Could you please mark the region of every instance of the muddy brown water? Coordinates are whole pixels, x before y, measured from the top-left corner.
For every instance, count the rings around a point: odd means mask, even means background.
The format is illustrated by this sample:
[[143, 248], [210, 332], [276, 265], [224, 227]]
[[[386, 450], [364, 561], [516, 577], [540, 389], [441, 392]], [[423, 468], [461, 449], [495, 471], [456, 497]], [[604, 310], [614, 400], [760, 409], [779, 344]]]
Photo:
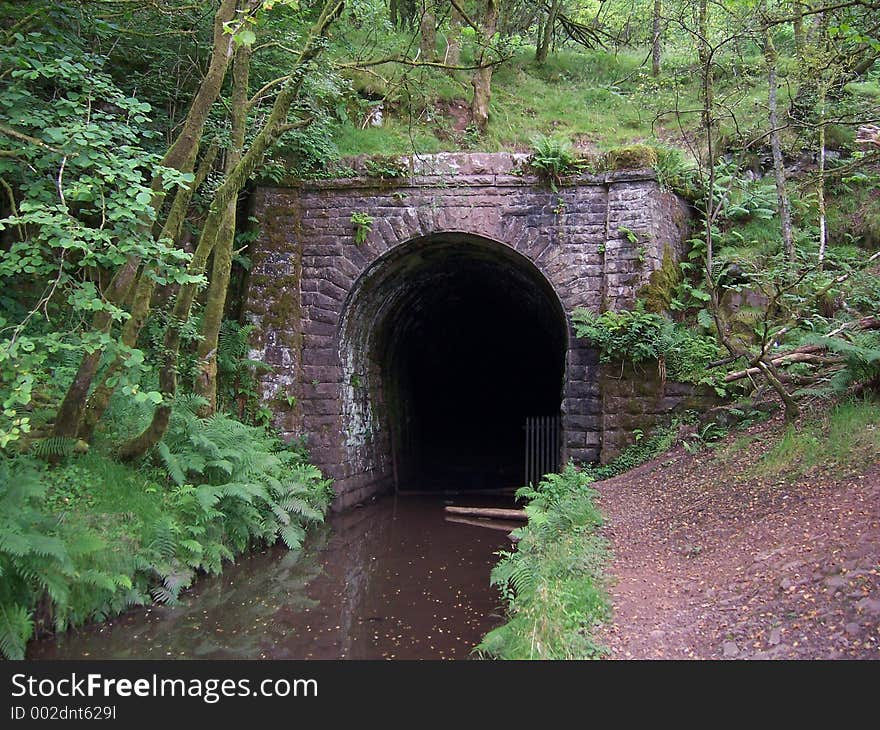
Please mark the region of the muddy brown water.
[[502, 622], [500, 593], [489, 584], [489, 574], [497, 559], [496, 551], [511, 547], [507, 531], [447, 521], [443, 508], [445, 504], [512, 506], [509, 501], [440, 496], [385, 498], [328, 518], [328, 523], [311, 533], [302, 550], [293, 552], [278, 546], [240, 559], [217, 577], [201, 577], [176, 606], [133, 610], [110, 621], [30, 644], [28, 657], [34, 659], [185, 659], [466, 659], [485, 633]]

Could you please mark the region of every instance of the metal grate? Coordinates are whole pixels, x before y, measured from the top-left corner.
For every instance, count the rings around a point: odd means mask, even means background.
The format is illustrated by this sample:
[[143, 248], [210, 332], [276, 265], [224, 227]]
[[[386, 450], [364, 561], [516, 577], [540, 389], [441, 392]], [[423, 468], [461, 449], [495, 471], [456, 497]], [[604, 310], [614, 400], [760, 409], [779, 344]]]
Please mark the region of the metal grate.
[[527, 417], [525, 425], [525, 483], [536, 485], [544, 474], [558, 471], [560, 467], [559, 461], [561, 432], [561, 418], [558, 414], [551, 416], [541, 416]]

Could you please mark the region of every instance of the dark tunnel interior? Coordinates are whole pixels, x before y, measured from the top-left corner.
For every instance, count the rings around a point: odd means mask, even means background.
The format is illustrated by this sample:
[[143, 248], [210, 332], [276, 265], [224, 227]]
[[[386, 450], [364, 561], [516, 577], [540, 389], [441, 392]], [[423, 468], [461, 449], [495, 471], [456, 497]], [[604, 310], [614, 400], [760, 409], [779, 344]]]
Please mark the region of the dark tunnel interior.
[[407, 265], [407, 289], [386, 312], [375, 356], [379, 361], [385, 397], [388, 403], [400, 489], [423, 490], [487, 489], [517, 487], [523, 483], [525, 417], [558, 414], [561, 404], [566, 343], [566, 323], [558, 301], [544, 278], [523, 258], [498, 244], [481, 244], [473, 240], [433, 244]]

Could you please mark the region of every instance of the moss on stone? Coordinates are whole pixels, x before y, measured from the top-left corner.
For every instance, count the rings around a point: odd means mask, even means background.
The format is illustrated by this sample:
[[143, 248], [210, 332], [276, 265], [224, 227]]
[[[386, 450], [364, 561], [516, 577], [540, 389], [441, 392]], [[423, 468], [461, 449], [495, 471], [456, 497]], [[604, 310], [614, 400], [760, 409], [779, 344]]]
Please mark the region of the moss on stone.
[[675, 260], [672, 248], [668, 243], [664, 249], [663, 259], [660, 267], [651, 273], [648, 282], [638, 292], [638, 298], [644, 302], [647, 311], [660, 314], [669, 312], [675, 289], [681, 279], [681, 271]]
[[655, 167], [659, 163], [656, 148], [643, 144], [634, 144], [617, 147], [610, 150], [605, 154], [605, 166], [607, 170], [614, 171], [649, 168]]

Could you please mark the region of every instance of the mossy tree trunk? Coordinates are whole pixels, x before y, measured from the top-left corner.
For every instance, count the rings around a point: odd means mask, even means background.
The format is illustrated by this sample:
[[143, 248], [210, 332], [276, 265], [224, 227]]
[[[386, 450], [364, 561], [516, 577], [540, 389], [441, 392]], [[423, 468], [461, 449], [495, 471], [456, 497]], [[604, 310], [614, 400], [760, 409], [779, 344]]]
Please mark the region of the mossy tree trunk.
[[422, 7], [419, 27], [420, 31], [420, 48], [423, 59], [427, 61], [434, 61], [436, 58], [436, 18], [434, 14], [433, 0], [422, 0]]
[[652, 49], [651, 53], [652, 61], [652, 75], [657, 78], [660, 74], [661, 70], [662, 38], [662, 0], [654, 0], [652, 19]]
[[[229, 285], [234, 247], [238, 201], [236, 196], [228, 202], [213, 255], [212, 271], [202, 321], [201, 340], [198, 346], [198, 369], [194, 384], [194, 391], [206, 399], [207, 404], [199, 414], [205, 416], [215, 413], [217, 405], [217, 357], [220, 331]], [[231, 174], [242, 158], [247, 124], [249, 73], [251, 48], [243, 46], [236, 50], [233, 68], [233, 82], [231, 104], [231, 143], [226, 160], [226, 173]]]
[[489, 109], [491, 98], [491, 85], [493, 66], [486, 63], [486, 52], [497, 27], [499, 15], [499, 0], [485, 0], [483, 7], [481, 30], [481, 50], [479, 56], [479, 67], [475, 70], [472, 80], [472, 84], [474, 91], [471, 109], [472, 121], [481, 133], [486, 131], [489, 120]]
[[460, 65], [462, 19], [457, 9], [453, 6], [450, 11], [450, 16], [448, 26], [448, 31], [446, 40], [447, 46], [445, 57], [445, 63], [450, 66], [456, 66]]
[[780, 228], [783, 241], [783, 249], [786, 260], [792, 264], [794, 260], [794, 251], [790, 200], [786, 188], [786, 178], [783, 157], [777, 99], [778, 79], [778, 56], [772, 36], [772, 28], [765, 24], [764, 33], [764, 45], [763, 52], [767, 68], [768, 90], [768, 119], [770, 127], [770, 140], [774, 174], [780, 220]]
[[[123, 327], [120, 341], [124, 348], [134, 348], [149, 314], [158, 272], [150, 268], [145, 267], [140, 274], [134, 289], [129, 318]], [[101, 382], [96, 386], [85, 407], [77, 434], [80, 439], [91, 441], [96, 426], [105, 413], [115, 388], [110, 384], [124, 364], [123, 356], [119, 354], [102, 376]], [[181, 235], [186, 216], [193, 193], [201, 186], [213, 166], [217, 153], [217, 146], [211, 146], [200, 163], [193, 182], [189, 188], [179, 190], [176, 195], [161, 235], [162, 238], [178, 241]]]
[[[209, 66], [177, 137], [160, 162], [160, 166], [183, 171], [198, 149], [209, 112], [219, 95], [232, 54], [233, 44], [232, 35], [227, 32], [227, 24], [234, 20], [239, 0], [222, 0], [215, 14], [213, 25], [213, 44]], [[80, 423], [90, 390], [99, 368], [103, 353], [100, 347], [84, 356], [72, 383], [68, 389], [56, 415], [52, 434], [59, 437], [75, 437], [80, 427]], [[114, 274], [103, 297], [110, 303], [118, 306], [130, 296], [140, 265], [138, 257], [130, 256]], [[108, 311], [96, 313], [91, 327], [95, 332], [107, 334], [110, 330], [113, 321]], [[152, 182], [153, 196], [151, 205], [157, 211], [161, 208], [164, 197], [161, 178], [157, 174]]]
[[[188, 267], [188, 273], [194, 277], [203, 275], [209, 258], [220, 236], [228, 205], [235, 200], [247, 181], [262, 161], [264, 155], [290, 126], [287, 122], [288, 113], [301, 90], [307, 74], [308, 64], [316, 58], [325, 44], [323, 40], [331, 23], [338, 17], [344, 6], [344, 0], [328, 0], [307, 38], [290, 74], [278, 94], [266, 121], [239, 162], [229, 173], [214, 195], [194, 253]], [[150, 424], [140, 434], [121, 446], [118, 456], [123, 460], [133, 460], [141, 457], [161, 440], [167, 429], [171, 412], [171, 402], [177, 390], [177, 370], [182, 328], [189, 318], [196, 291], [195, 283], [182, 284], [177, 293], [163, 344], [164, 353], [159, 385], [164, 400], [155, 410]]]
[[536, 63], [542, 65], [546, 62], [553, 39], [555, 27], [562, 0], [552, 0], [547, 10], [547, 14], [539, 30], [539, 37], [536, 52]]

